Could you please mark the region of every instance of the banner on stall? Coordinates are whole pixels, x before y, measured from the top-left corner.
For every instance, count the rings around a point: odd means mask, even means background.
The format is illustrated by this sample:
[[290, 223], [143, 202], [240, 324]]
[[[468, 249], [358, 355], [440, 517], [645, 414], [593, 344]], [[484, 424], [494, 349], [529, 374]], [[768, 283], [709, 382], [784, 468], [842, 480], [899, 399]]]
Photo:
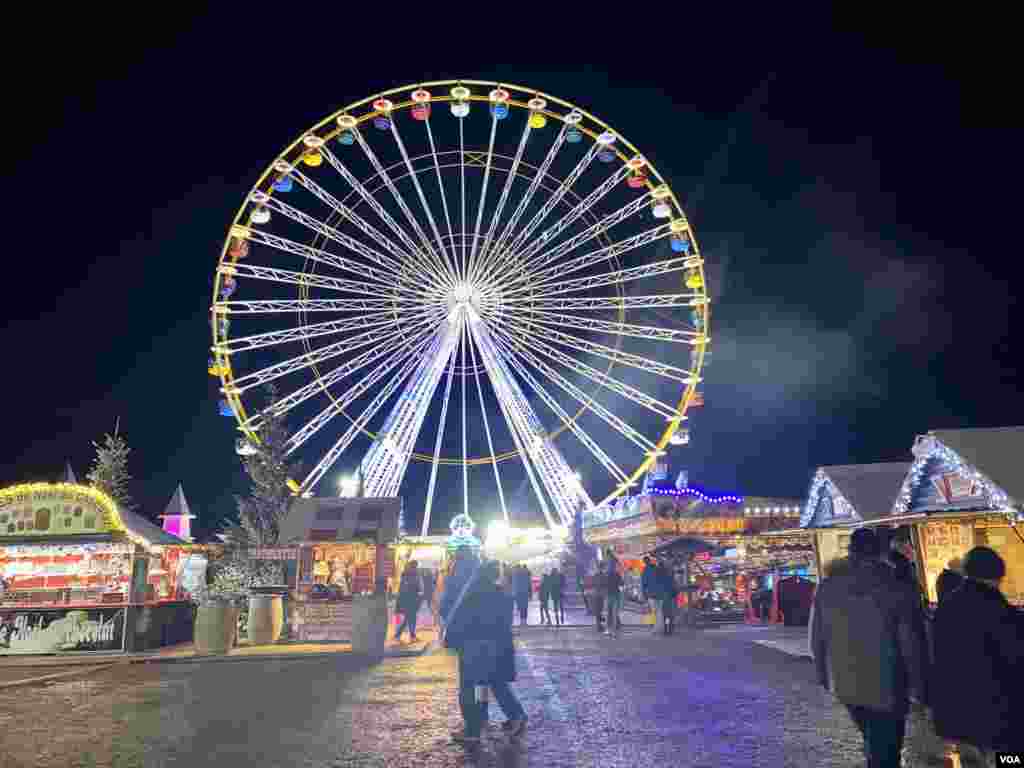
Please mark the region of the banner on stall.
[[112, 608], [66, 609], [30, 609], [0, 610], [0, 655], [95, 651], [115, 651], [124, 649], [125, 607]]

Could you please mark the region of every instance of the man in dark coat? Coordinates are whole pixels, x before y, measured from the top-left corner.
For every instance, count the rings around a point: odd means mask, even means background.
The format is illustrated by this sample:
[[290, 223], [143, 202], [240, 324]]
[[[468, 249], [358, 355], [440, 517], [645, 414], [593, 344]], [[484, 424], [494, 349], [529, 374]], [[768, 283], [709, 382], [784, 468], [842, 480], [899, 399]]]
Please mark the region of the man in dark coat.
[[396, 606], [396, 611], [404, 616], [403, 622], [396, 632], [395, 640], [400, 640], [405, 629], [408, 628], [412, 642], [417, 641], [416, 630], [417, 618], [422, 598], [422, 580], [417, 561], [411, 559], [402, 574]]
[[927, 701], [926, 680], [927, 652], [922, 613], [914, 585], [898, 581], [891, 568], [880, 560], [881, 548], [874, 530], [862, 528], [855, 531], [851, 538], [849, 559], [833, 562], [831, 574], [822, 581], [815, 595], [810, 641], [819, 682], [845, 704], [864, 739], [869, 768], [899, 768], [906, 721], [911, 695], [915, 693], [923, 704]]
[[948, 562], [947, 566], [939, 575], [936, 581], [937, 602], [941, 605], [946, 599], [964, 583], [965, 579], [962, 572], [962, 563], [959, 558], [954, 558]]
[[675, 600], [678, 593], [676, 589], [672, 567], [667, 562], [663, 561], [658, 564], [656, 572], [657, 576], [658, 592], [661, 603], [661, 610], [660, 623], [655, 627], [666, 635], [670, 635], [674, 629], [675, 607]]
[[532, 575], [526, 566], [520, 566], [517, 571], [515, 582], [515, 602], [519, 612], [521, 626], [527, 624], [529, 602], [532, 594]]
[[1024, 632], [1020, 613], [1010, 605], [999, 590], [999, 584], [1005, 575], [1005, 564], [996, 552], [986, 547], [975, 547], [965, 557], [963, 567], [967, 578], [963, 584], [939, 603], [934, 622], [935, 670], [932, 703], [936, 731], [940, 736], [972, 746], [984, 752], [1024, 750]]
[[654, 611], [656, 618], [652, 631], [656, 634], [664, 630], [664, 617], [662, 605], [662, 583], [659, 575], [657, 563], [653, 557], [649, 556], [644, 558], [645, 566], [641, 578], [641, 586], [644, 598], [648, 603], [649, 611]]
[[508, 684], [516, 679], [515, 656], [512, 626], [511, 598], [498, 587], [499, 570], [495, 562], [481, 564], [479, 576], [451, 617], [446, 634], [446, 644], [459, 653], [460, 704], [465, 724], [465, 731], [452, 735], [456, 741], [468, 744], [479, 743], [485, 717], [486, 689], [490, 688], [509, 719], [506, 730], [511, 738], [519, 738], [525, 731], [527, 715]]
[[543, 574], [539, 587], [539, 592], [538, 596], [540, 608], [541, 624], [551, 626], [552, 624], [550, 608], [552, 581], [552, 573]]
[[565, 577], [557, 567], [553, 569], [551, 577], [551, 596], [553, 603], [556, 623], [560, 626], [564, 623], [564, 601]]
[[450, 575], [444, 582], [444, 587], [439, 606], [440, 617], [443, 624], [448, 622], [453, 608], [467, 583], [476, 576], [479, 562], [471, 550], [465, 547], [456, 550]]

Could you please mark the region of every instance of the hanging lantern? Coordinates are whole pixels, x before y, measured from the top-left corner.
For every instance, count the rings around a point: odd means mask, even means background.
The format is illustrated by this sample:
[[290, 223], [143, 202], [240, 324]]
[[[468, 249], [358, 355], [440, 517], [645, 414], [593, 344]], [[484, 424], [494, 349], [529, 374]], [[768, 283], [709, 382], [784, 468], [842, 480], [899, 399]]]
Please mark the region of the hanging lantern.
[[304, 164], [310, 167], [317, 167], [321, 165], [323, 160], [320, 150], [324, 143], [324, 139], [318, 136], [311, 134], [303, 137], [303, 143], [307, 149], [302, 156], [302, 160]]
[[674, 432], [670, 439], [670, 444], [678, 446], [688, 444], [690, 440], [689, 430], [685, 428], [681, 428]]
[[598, 152], [597, 157], [600, 162], [607, 164], [613, 162], [616, 157], [615, 151], [605, 149]]
[[413, 118], [418, 121], [426, 121], [430, 115], [430, 93], [424, 89], [417, 89], [411, 95], [414, 105], [411, 111]]
[[691, 245], [687, 235], [683, 234], [684, 235], [675, 235], [670, 238], [670, 243], [671, 247], [674, 252], [689, 253]]
[[463, 86], [457, 86], [451, 89], [451, 94], [453, 101], [451, 104], [451, 111], [454, 116], [461, 119], [467, 117], [470, 111], [470, 105], [468, 101], [471, 92]]
[[703, 287], [704, 284], [703, 279], [699, 271], [693, 270], [687, 274], [685, 281], [686, 287], [692, 290], [697, 290]]
[[293, 182], [291, 178], [287, 176], [283, 176], [275, 181], [272, 186], [275, 192], [286, 193], [292, 191], [293, 187]]
[[220, 415], [226, 417], [232, 417], [235, 415], [232, 407], [227, 400], [220, 400], [218, 407]]
[[236, 261], [248, 257], [250, 247], [247, 240], [234, 238], [231, 241], [228, 252], [229, 256]]
[[236, 440], [236, 454], [244, 457], [256, 454], [258, 450], [256, 446], [251, 443], [248, 439], [241, 437]]
[[509, 108], [507, 102], [509, 98], [509, 92], [503, 89], [499, 88], [491, 91], [489, 95], [491, 103], [491, 113], [495, 119], [500, 120], [506, 118], [509, 113]]
[[218, 377], [222, 374], [223, 370], [222, 366], [218, 362], [215, 357], [210, 357], [208, 363], [208, 371], [209, 375], [213, 376]]
[[259, 225], [269, 223], [271, 216], [269, 209], [261, 206], [254, 209], [250, 216], [251, 223]]
[[543, 112], [547, 105], [546, 101], [538, 97], [531, 99], [528, 103], [528, 107], [531, 111], [528, 122], [531, 129], [539, 129], [544, 127], [547, 123], [547, 119]]
[[577, 128], [571, 127], [566, 130], [565, 139], [568, 143], [580, 143], [583, 138], [583, 133]]
[[356, 140], [354, 133], [349, 130], [342, 130], [337, 137], [337, 141], [344, 146], [350, 146], [354, 144]]
[[374, 127], [380, 130], [384, 131], [389, 130], [391, 126], [391, 122], [390, 118], [383, 116], [377, 116], [373, 121]]

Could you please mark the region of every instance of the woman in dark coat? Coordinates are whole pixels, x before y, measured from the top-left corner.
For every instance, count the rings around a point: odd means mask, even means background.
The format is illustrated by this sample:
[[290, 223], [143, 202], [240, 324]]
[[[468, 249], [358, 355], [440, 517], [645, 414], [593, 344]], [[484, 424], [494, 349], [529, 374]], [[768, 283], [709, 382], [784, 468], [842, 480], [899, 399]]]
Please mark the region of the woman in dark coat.
[[395, 639], [400, 640], [404, 631], [408, 627], [412, 641], [416, 642], [416, 621], [422, 598], [422, 582], [417, 561], [413, 560], [407, 564], [401, 578], [396, 607], [396, 611], [404, 616], [403, 623], [396, 632]]
[[507, 732], [515, 739], [524, 733], [527, 718], [522, 706], [508, 684], [516, 679], [515, 654], [512, 632], [512, 598], [498, 587], [499, 570], [496, 563], [490, 561], [481, 565], [479, 577], [470, 588], [461, 604], [454, 609], [445, 638], [447, 646], [457, 651], [459, 659], [460, 704], [465, 724], [465, 732], [453, 734], [454, 740], [469, 744], [478, 743], [483, 725], [487, 687], [493, 691], [499, 704], [508, 717]]
[[1006, 572], [1005, 564], [996, 552], [986, 547], [976, 547], [967, 554], [964, 563], [966, 581], [939, 603], [934, 622], [934, 670], [932, 705], [936, 732], [946, 739], [968, 744], [980, 750], [1019, 750], [1024, 744], [1021, 728], [1024, 717], [1024, 697], [1020, 683], [1024, 676], [1024, 624], [1018, 611], [1008, 603], [998, 587]]

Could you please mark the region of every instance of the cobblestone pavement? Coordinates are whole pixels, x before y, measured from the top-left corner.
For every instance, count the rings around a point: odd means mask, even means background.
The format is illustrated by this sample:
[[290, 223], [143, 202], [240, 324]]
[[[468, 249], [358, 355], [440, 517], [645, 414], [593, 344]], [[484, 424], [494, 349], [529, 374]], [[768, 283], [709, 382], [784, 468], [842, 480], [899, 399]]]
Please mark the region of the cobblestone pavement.
[[[528, 628], [517, 631], [519, 679], [515, 686], [530, 716], [529, 730], [521, 746], [490, 742], [475, 753], [450, 743], [449, 732], [460, 725], [456, 700], [454, 659], [444, 651], [372, 665], [354, 655], [288, 660], [127, 665], [81, 680], [0, 693], [0, 766], [128, 766], [309, 767], [422, 766], [429, 768], [470, 765], [616, 768], [637, 765], [723, 768], [743, 766], [833, 767], [863, 765], [859, 738], [842, 708], [814, 683], [809, 662], [753, 643], [743, 632], [684, 632], [669, 638], [654, 636], [637, 626], [612, 639], [585, 628], [555, 630]], [[910, 728], [910, 739], [921, 741], [920, 722]], [[492, 702], [492, 720], [502, 718]], [[915, 758], [909, 765], [932, 764]]]

